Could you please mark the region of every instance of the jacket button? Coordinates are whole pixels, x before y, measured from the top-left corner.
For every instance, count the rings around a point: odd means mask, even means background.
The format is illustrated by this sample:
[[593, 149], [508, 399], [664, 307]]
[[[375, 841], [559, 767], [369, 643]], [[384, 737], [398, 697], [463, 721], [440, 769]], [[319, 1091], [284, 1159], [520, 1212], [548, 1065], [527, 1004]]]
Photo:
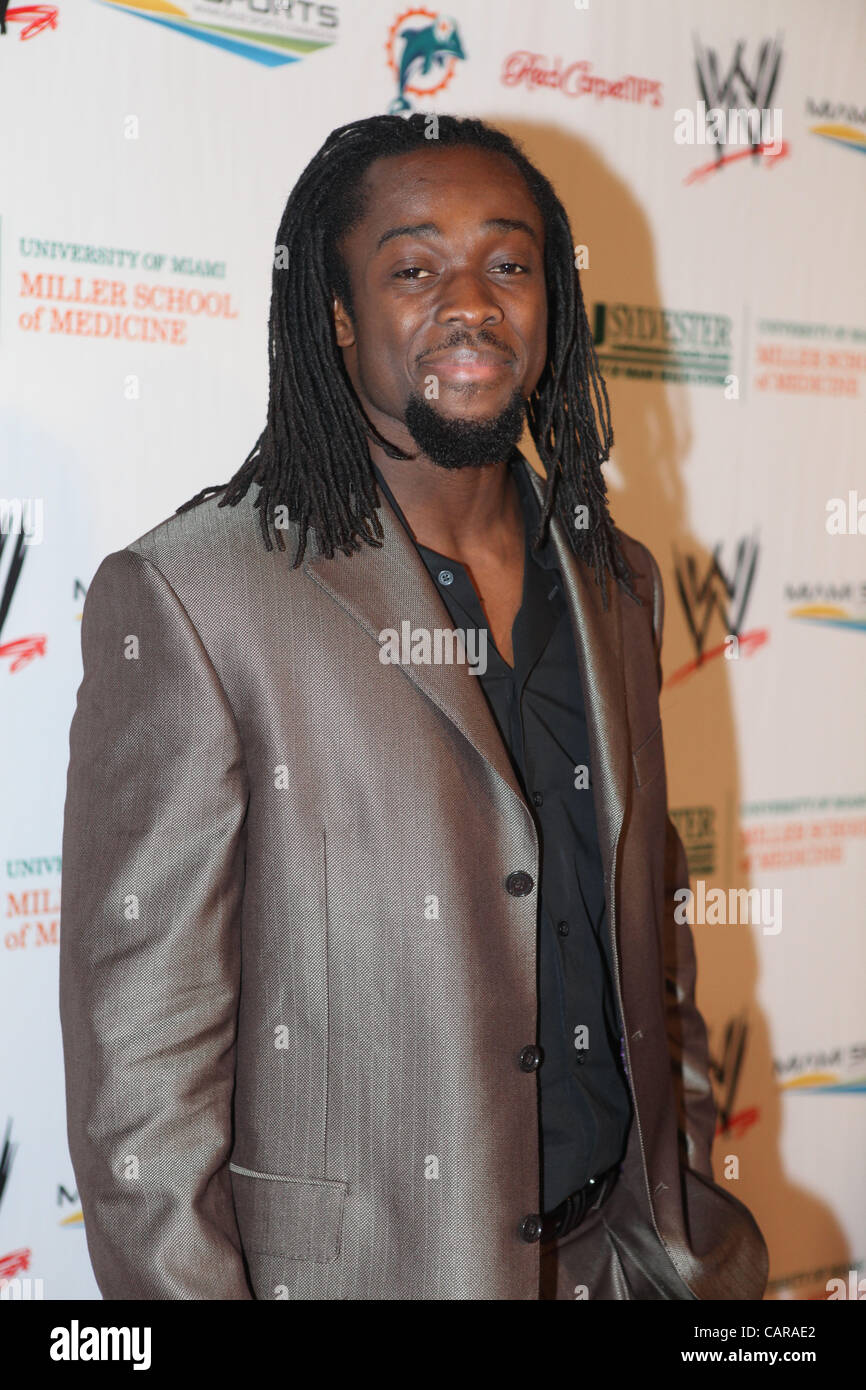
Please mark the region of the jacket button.
[[535, 1213], [526, 1217], [521, 1224], [520, 1229], [521, 1238], [528, 1243], [533, 1243], [540, 1239], [542, 1232], [542, 1221], [540, 1216]]
[[542, 1057], [542, 1051], [537, 1045], [527, 1045], [521, 1051], [519, 1057], [519, 1064], [522, 1071], [527, 1072], [533, 1072], [541, 1065]]
[[506, 887], [508, 892], [513, 896], [522, 896], [530, 893], [534, 885], [532, 877], [524, 871], [520, 871], [509, 874], [506, 880]]

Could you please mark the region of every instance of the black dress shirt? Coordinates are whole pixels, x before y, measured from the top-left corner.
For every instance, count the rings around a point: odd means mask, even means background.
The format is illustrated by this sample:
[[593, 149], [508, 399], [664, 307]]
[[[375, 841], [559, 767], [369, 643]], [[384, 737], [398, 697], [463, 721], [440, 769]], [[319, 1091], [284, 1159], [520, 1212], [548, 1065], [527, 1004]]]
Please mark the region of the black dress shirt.
[[520, 494], [525, 524], [525, 561], [522, 601], [513, 626], [514, 668], [497, 652], [474, 585], [462, 564], [415, 541], [404, 515], [378, 467], [373, 468], [379, 484], [425, 564], [456, 628], [486, 630], [487, 669], [477, 675], [534, 819], [540, 847], [538, 974], [538, 1045], [543, 1059], [538, 1070], [541, 1154], [541, 1209], [548, 1212], [589, 1180], [623, 1159], [632, 1110], [623, 1064], [623, 1040], [613, 984], [603, 874], [589, 773], [589, 741], [576, 648], [561, 580], [549, 536], [538, 553], [530, 548], [540, 509], [517, 450], [508, 461]]

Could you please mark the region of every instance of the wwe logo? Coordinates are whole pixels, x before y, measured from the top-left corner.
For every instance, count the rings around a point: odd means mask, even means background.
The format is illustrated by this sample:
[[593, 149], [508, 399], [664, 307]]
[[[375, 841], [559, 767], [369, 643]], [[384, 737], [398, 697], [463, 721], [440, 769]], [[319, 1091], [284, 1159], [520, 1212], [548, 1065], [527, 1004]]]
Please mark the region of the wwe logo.
[[[767, 110], [770, 106], [779, 72], [782, 56], [781, 44], [778, 39], [764, 41], [760, 46], [753, 76], [749, 76], [743, 64], [743, 56], [746, 45], [744, 39], [737, 43], [732, 61], [726, 73], [722, 75], [717, 52], [711, 48], [702, 48], [696, 35], [694, 39], [697, 82], [706, 107], [708, 123], [713, 110], [749, 108], [753, 110]], [[761, 142], [757, 131], [750, 142], [757, 147]]]
[[0, 525], [0, 634], [2, 632], [18, 582], [26, 553], [24, 532], [19, 529], [14, 537], [14, 543], [4, 527]]
[[698, 665], [702, 661], [711, 620], [716, 610], [720, 615], [725, 633], [740, 637], [756, 568], [758, 555], [758, 544], [756, 538], [743, 538], [737, 544], [733, 574], [727, 575], [720, 562], [721, 541], [715, 547], [703, 580], [699, 578], [696, 558], [692, 555], [681, 556], [675, 553], [675, 569], [677, 586], [691, 634], [695, 644]]
[[745, 1052], [748, 1035], [747, 1015], [743, 1014], [727, 1023], [724, 1029], [721, 1058], [716, 1058], [710, 1052], [709, 1061], [709, 1071], [715, 1083], [718, 1128], [721, 1133], [728, 1132], [739, 1118], [734, 1108]]
[[[8, 509], [4, 499], [0, 498], [0, 640], [2, 635], [20, 578], [25, 557], [29, 548], [26, 531], [19, 526], [14, 528], [12, 534], [7, 533]], [[23, 668], [35, 657], [45, 655], [47, 639], [45, 633], [35, 633], [0, 642], [0, 660], [9, 659], [9, 675]]]
[[4, 1140], [0, 1152], [0, 1200], [1, 1200], [11, 1172], [12, 1163], [17, 1149], [17, 1144], [13, 1142], [11, 1136], [13, 1119], [9, 1118], [7, 1124]]

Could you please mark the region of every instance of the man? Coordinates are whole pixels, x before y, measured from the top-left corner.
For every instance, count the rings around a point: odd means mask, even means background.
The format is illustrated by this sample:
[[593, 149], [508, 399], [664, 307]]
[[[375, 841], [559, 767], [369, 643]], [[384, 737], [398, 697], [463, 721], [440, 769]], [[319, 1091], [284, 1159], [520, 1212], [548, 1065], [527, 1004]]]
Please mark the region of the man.
[[[611, 524], [600, 470], [613, 436], [575, 268], [568, 219], [551, 186], [505, 135], [476, 121], [414, 117], [379, 116], [335, 130], [292, 190], [277, 237], [270, 326], [271, 389], [266, 430], [229, 486], [205, 489], [166, 521], [101, 563], [87, 596], [82, 631], [84, 674], [73, 725], [63, 848], [61, 991], [71, 1150], [95, 1273], [105, 1297], [256, 1299], [758, 1299], [768, 1275], [766, 1245], [745, 1206], [711, 1179], [714, 1113], [689, 927], [674, 925], [673, 890], [688, 882], [684, 854], [668, 818], [658, 698], [663, 594], [653, 557]], [[548, 474], [542, 481], [516, 448], [525, 418]]]

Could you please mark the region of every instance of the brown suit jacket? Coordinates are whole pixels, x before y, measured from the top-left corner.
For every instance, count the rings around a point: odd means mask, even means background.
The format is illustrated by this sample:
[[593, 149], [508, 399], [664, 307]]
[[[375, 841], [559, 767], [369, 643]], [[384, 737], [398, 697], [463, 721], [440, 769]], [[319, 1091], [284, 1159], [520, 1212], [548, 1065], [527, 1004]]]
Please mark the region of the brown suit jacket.
[[[536, 892], [514, 898], [504, 884], [515, 869], [539, 877], [537, 832], [479, 684], [465, 665], [383, 665], [377, 636], [385, 628], [452, 628], [451, 620], [418, 554], [383, 498], [384, 547], [292, 564], [296, 529], [286, 531], [286, 552], [265, 550], [252, 503], [220, 508], [214, 496], [103, 559], [88, 590], [82, 622], [83, 675], [72, 725], [64, 826], [60, 995], [71, 1151], [96, 1279], [107, 1299], [538, 1299], [539, 1247], [520, 1238], [521, 1221], [539, 1208], [537, 1078], [517, 1064], [522, 1047], [536, 1040]], [[654, 559], [640, 543], [622, 536], [642, 607], [609, 584], [610, 608], [553, 519], [552, 530], [580, 658], [592, 747], [592, 775], [635, 1115], [620, 1181], [590, 1242], [571, 1242], [562, 1255], [576, 1284], [591, 1269], [589, 1297], [626, 1297], [632, 1256], [666, 1298], [759, 1299], [767, 1279], [767, 1248], [749, 1211], [712, 1177], [710, 1153], [715, 1121], [704, 1024], [694, 1002], [695, 962], [690, 928], [674, 925], [672, 893], [689, 882], [683, 849], [668, 818], [659, 699], [663, 591]]]

